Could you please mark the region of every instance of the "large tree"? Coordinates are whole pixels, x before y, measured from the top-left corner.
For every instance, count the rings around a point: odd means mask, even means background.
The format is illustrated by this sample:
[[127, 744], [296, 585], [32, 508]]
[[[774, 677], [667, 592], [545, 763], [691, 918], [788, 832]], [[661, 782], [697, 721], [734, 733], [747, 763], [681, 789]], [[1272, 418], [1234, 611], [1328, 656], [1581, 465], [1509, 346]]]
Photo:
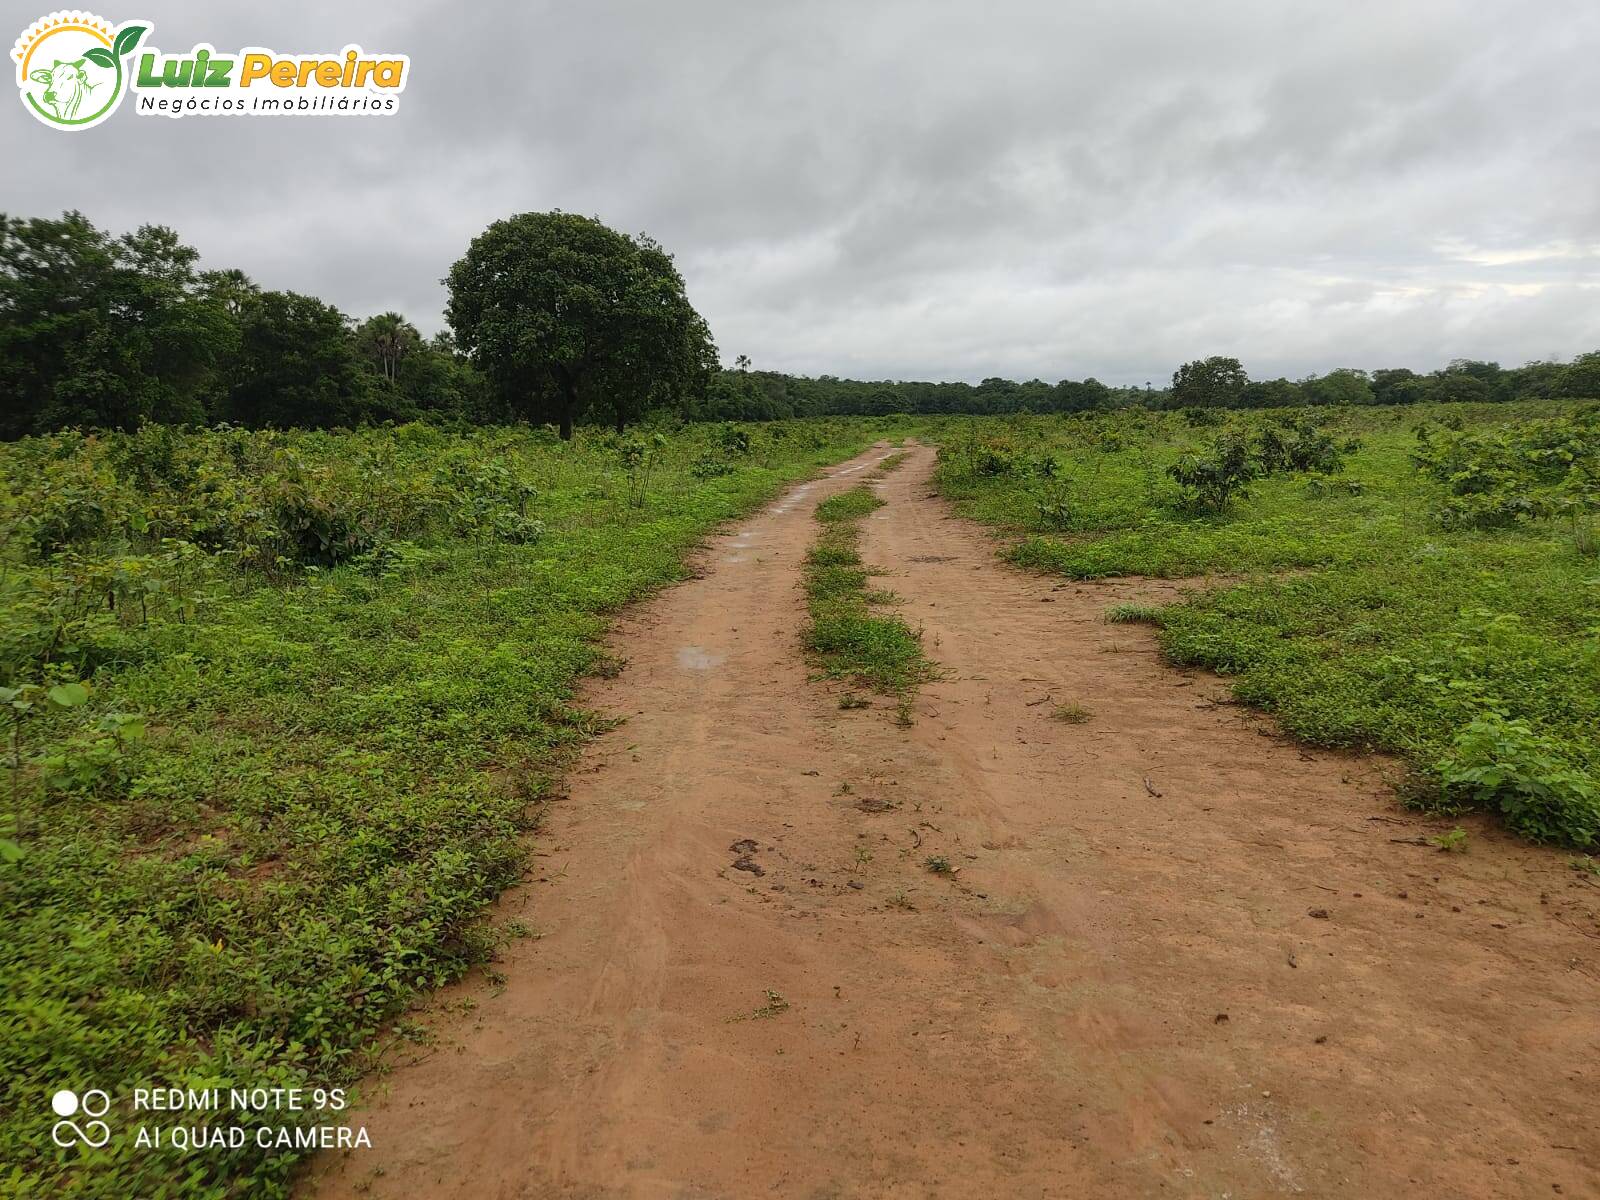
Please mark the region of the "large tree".
[[571, 438], [574, 421], [589, 410], [612, 420], [619, 431], [653, 405], [680, 405], [703, 392], [717, 359], [705, 322], [687, 300], [683, 280], [666, 252], [648, 237], [629, 238], [594, 219], [559, 212], [522, 214], [493, 223], [450, 270], [447, 318], [458, 343], [487, 375], [508, 405], [530, 420], [558, 424], [562, 438]]
[[340, 311], [316, 298], [291, 292], [267, 291], [246, 297], [240, 312], [240, 347], [231, 364], [231, 375], [219, 417], [249, 427], [320, 428], [357, 425], [370, 414], [371, 374], [363, 370], [346, 318]]
[[1578, 355], [1557, 377], [1555, 383], [1555, 394], [1565, 397], [1592, 399], [1600, 399], [1600, 351]]
[[169, 229], [149, 225], [116, 239], [102, 232], [79, 213], [69, 212], [60, 219], [9, 219], [0, 214], [0, 392], [7, 400], [0, 418], [0, 437], [11, 438], [70, 425], [127, 429], [148, 421], [199, 423], [205, 418], [203, 401], [212, 376], [231, 353], [238, 334], [234, 318], [211, 295], [196, 270], [197, 253]]
[[369, 318], [355, 327], [354, 336], [358, 349], [376, 365], [385, 381], [392, 386], [398, 382], [402, 362], [422, 348], [422, 338], [417, 328], [398, 313], [387, 312]]
[[1185, 363], [1174, 373], [1171, 396], [1174, 407], [1223, 408], [1239, 407], [1248, 379], [1240, 360], [1231, 357], [1214, 356], [1203, 360]]
[[1323, 376], [1313, 376], [1301, 382], [1301, 389], [1305, 400], [1308, 404], [1331, 406], [1362, 406], [1374, 403], [1374, 392], [1366, 372], [1351, 368], [1339, 368]]
[[1110, 390], [1097, 379], [1091, 377], [1082, 381], [1061, 380], [1054, 387], [1049, 407], [1059, 412], [1089, 412], [1109, 407]]

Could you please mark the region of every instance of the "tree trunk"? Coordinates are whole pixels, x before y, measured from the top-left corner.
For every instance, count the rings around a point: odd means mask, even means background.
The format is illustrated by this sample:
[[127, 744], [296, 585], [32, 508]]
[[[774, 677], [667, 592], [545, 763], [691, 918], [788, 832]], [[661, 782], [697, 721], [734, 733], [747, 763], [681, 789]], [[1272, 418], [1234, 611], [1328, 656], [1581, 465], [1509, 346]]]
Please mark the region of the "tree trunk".
[[620, 407], [616, 413], [615, 422], [615, 430], [618, 435], [622, 435], [625, 430], [625, 417]]
[[570, 441], [573, 436], [574, 421], [578, 408], [578, 385], [571, 372], [565, 369], [558, 369], [555, 376], [561, 399], [561, 410], [559, 416], [559, 424], [560, 436], [563, 441]]

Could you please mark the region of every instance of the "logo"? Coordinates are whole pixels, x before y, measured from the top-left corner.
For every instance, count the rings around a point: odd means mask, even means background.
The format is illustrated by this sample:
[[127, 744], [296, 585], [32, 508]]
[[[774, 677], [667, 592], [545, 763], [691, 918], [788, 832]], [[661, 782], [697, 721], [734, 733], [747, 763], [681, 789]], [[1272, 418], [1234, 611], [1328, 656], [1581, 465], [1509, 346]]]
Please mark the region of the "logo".
[[129, 86], [129, 69], [125, 62], [149, 28], [148, 22], [132, 22], [116, 27], [92, 13], [75, 10], [53, 12], [27, 28], [11, 50], [17, 65], [17, 81], [25, 108], [44, 124], [69, 131], [92, 128], [114, 113]]
[[62, 1119], [52, 1127], [51, 1136], [57, 1146], [67, 1148], [79, 1142], [96, 1149], [104, 1147], [110, 1139], [110, 1130], [106, 1122], [98, 1119], [87, 1120], [81, 1127], [70, 1119], [81, 1111], [87, 1118], [101, 1118], [109, 1111], [110, 1098], [104, 1091], [97, 1089], [88, 1090], [81, 1098], [72, 1090], [63, 1089], [56, 1092], [51, 1099], [51, 1108]]
[[369, 53], [353, 43], [337, 51], [285, 55], [259, 46], [223, 53], [208, 43], [199, 43], [183, 53], [169, 54], [143, 42], [153, 25], [145, 19], [115, 27], [95, 14], [74, 10], [54, 12], [29, 26], [12, 50], [24, 106], [44, 124], [67, 130], [89, 129], [112, 115], [126, 93], [133, 93], [136, 113], [171, 117], [261, 115], [384, 115], [396, 112], [411, 63], [406, 55]]

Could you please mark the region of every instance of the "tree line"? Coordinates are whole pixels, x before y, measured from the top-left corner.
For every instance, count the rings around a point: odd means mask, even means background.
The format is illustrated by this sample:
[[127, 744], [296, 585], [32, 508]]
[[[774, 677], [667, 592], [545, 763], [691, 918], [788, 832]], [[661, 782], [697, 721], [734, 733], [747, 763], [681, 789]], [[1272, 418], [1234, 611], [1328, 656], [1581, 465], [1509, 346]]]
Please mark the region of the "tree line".
[[0, 439], [70, 428], [131, 429], [147, 423], [322, 428], [424, 419], [493, 425], [518, 420], [555, 424], [567, 438], [578, 420], [603, 420], [620, 428], [655, 408], [682, 410], [705, 390], [717, 363], [707, 327], [684, 296], [683, 281], [665, 251], [648, 237], [630, 238], [587, 218], [560, 213], [526, 214], [496, 223], [475, 240], [449, 274], [448, 330], [426, 339], [405, 317], [389, 312], [358, 321], [314, 296], [262, 288], [239, 270], [201, 270], [198, 253], [170, 229], [151, 225], [117, 237], [97, 228], [79, 212], [57, 218], [0, 218]]
[[766, 420], [806, 416], [1093, 411], [1120, 408], [1237, 408], [1600, 397], [1600, 352], [1512, 368], [1460, 359], [1437, 371], [1343, 369], [1299, 380], [1251, 380], [1237, 358], [1213, 357], [1181, 365], [1168, 386], [1114, 387], [1094, 379], [960, 382], [862, 381], [755, 370], [744, 356], [723, 370], [706, 323], [691, 305], [671, 256], [648, 236], [623, 235], [590, 218], [558, 212], [521, 214], [495, 223], [472, 242], [448, 274], [447, 330], [428, 338], [397, 312], [357, 320], [314, 296], [262, 288], [239, 270], [202, 270], [198, 253], [170, 229], [152, 225], [115, 237], [74, 211], [57, 218], [0, 218], [0, 438], [11, 439], [68, 427], [126, 429], [149, 423], [319, 428], [421, 419], [473, 424], [525, 421], [555, 425], [566, 438], [580, 421], [624, 426], [662, 410], [688, 420]]
[[1490, 361], [1458, 360], [1428, 374], [1401, 367], [1368, 371], [1347, 368], [1299, 379], [1252, 380], [1237, 358], [1215, 357], [1183, 364], [1166, 387], [1111, 387], [1095, 379], [1019, 382], [992, 377], [977, 384], [891, 381], [863, 382], [824, 376], [814, 378], [743, 368], [720, 372], [690, 415], [705, 420], [761, 420], [823, 415], [1069, 413], [1139, 407], [1155, 410], [1385, 405], [1449, 402], [1506, 402], [1525, 399], [1600, 398], [1600, 351], [1566, 362], [1535, 362], [1509, 369]]
[[69, 427], [127, 429], [148, 423], [197, 425], [227, 422], [250, 427], [332, 427], [445, 414], [485, 423], [506, 417], [482, 378], [444, 335], [426, 340], [410, 322], [391, 312], [357, 322], [322, 300], [294, 292], [263, 289], [239, 270], [200, 270], [198, 253], [170, 229], [150, 225], [118, 237], [100, 230], [79, 212], [56, 219], [0, 217], [0, 435], [7, 439]]

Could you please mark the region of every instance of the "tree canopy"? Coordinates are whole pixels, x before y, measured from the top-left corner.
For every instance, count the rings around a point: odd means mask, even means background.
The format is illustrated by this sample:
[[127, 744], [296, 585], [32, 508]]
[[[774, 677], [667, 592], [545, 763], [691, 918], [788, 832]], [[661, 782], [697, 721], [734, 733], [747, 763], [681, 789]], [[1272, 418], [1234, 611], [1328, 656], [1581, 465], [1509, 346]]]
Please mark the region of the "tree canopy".
[[717, 358], [706, 324], [686, 298], [684, 283], [668, 254], [649, 237], [629, 238], [594, 219], [558, 212], [521, 214], [495, 223], [474, 240], [449, 273], [447, 319], [458, 341], [512, 409], [530, 420], [558, 424], [562, 438], [570, 438], [575, 420], [589, 412], [608, 418], [619, 431], [650, 408], [683, 405], [703, 396]]
[[1230, 357], [1214, 356], [1206, 359], [1185, 363], [1173, 374], [1172, 395], [1174, 404], [1179, 407], [1237, 407], [1243, 398], [1248, 378], [1240, 360]]
[[117, 238], [98, 229], [84, 215], [71, 211], [59, 219], [0, 217], [0, 436], [10, 439], [67, 427], [130, 429], [146, 423], [197, 424], [224, 421], [253, 426], [332, 427], [432, 415], [481, 422], [506, 419], [506, 412], [492, 403], [481, 378], [445, 336], [425, 343], [412, 323], [390, 312], [356, 325], [338, 309], [312, 296], [262, 289], [239, 269], [198, 270], [198, 253], [170, 229], [149, 225]]

